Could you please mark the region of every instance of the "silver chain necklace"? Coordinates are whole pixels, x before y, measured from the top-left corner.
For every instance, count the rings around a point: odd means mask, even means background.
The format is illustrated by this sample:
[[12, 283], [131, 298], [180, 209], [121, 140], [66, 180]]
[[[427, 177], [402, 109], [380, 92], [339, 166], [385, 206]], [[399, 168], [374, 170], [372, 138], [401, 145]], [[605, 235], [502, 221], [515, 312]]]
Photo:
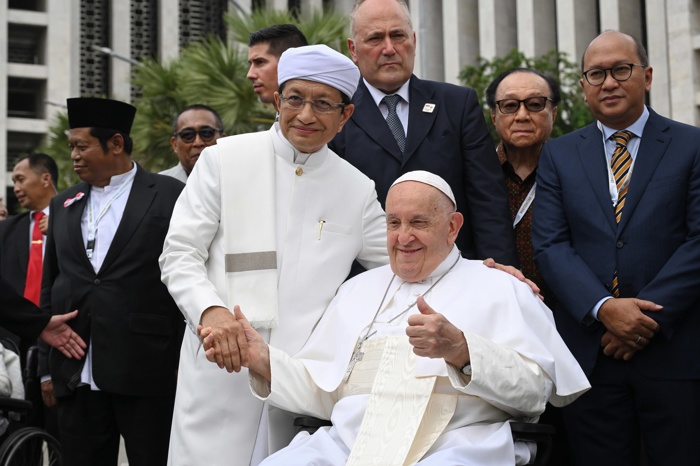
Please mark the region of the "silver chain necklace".
[[[369, 326], [364, 336], [359, 339], [352, 356], [342, 382], [347, 383], [356, 363], [362, 360], [364, 354], [361, 350], [363, 343], [378, 331], [370, 332], [376, 321], [396, 275], [394, 273], [387, 287], [380, 303]], [[456, 265], [461, 257], [461, 253], [459, 251], [456, 259], [446, 272], [441, 275], [426, 291], [423, 296], [427, 295], [432, 290]], [[401, 312], [389, 320], [387, 323], [391, 323], [395, 320], [402, 316], [417, 304], [417, 299]]]

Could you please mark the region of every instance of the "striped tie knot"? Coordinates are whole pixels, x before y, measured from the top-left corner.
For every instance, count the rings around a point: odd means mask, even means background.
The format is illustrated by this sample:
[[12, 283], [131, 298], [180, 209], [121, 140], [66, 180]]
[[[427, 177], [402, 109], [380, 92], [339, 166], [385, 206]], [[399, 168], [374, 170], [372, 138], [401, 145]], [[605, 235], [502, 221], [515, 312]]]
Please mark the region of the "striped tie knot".
[[633, 134], [629, 131], [625, 130], [621, 131], [619, 131], [615, 132], [612, 136], [613, 138], [616, 142], [618, 146], [626, 146]]

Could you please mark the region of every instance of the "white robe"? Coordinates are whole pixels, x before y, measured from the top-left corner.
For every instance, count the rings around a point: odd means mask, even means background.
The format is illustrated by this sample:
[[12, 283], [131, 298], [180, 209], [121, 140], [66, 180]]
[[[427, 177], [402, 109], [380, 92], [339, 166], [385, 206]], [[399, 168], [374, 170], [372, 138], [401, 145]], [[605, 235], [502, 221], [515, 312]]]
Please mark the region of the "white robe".
[[[516, 465], [516, 454], [507, 420], [534, 422], [543, 411], [548, 400], [557, 405], [567, 404], [591, 387], [584, 374], [556, 331], [551, 313], [525, 284], [502, 272], [487, 268], [479, 262], [460, 259], [457, 264], [425, 298], [431, 307], [463, 331], [469, 346], [472, 370], [471, 378], [462, 377], [458, 370], [441, 359], [417, 358], [415, 376], [438, 376], [459, 395], [455, 413], [447, 427], [419, 464]], [[293, 358], [271, 346], [271, 385], [256, 377], [250, 377], [251, 388], [258, 397], [290, 411], [332, 420], [333, 427], [322, 429], [312, 436], [302, 433], [289, 446], [267, 459], [264, 465], [344, 465], [357, 435], [370, 395], [362, 394], [339, 398], [338, 391], [359, 335], [364, 336], [393, 274], [388, 266], [366, 272], [343, 285], [304, 348]], [[455, 248], [430, 277], [419, 283], [408, 283], [396, 278], [389, 289], [385, 305], [372, 330], [378, 330], [372, 339], [385, 335], [404, 335], [408, 315], [419, 312], [415, 307], [391, 325], [385, 322], [402, 311], [429, 287], [456, 259], [458, 253]], [[527, 452], [521, 451], [523, 460], [527, 460]]]
[[[217, 144], [203, 151], [175, 207], [160, 262], [163, 280], [185, 317], [191, 331], [186, 331], [181, 350], [176, 401], [170, 442], [169, 465], [243, 466], [250, 463], [262, 414], [262, 403], [249, 393], [246, 370], [239, 374], [229, 374], [206, 359], [195, 331], [204, 310], [211, 306], [222, 306], [231, 309], [235, 301], [227, 296], [224, 256], [224, 233], [221, 227], [221, 184], [230, 181], [220, 170], [220, 158], [227, 156]], [[278, 270], [279, 326], [264, 333], [274, 345], [292, 354], [301, 348], [347, 275], [355, 257], [368, 269], [388, 263], [384, 214], [377, 200], [373, 182], [326, 147], [314, 154], [296, 154], [292, 146], [279, 135], [276, 123], [269, 132], [257, 133], [261, 143], [254, 149], [267, 148], [271, 137], [276, 156], [276, 235]], [[288, 426], [277, 420], [271, 422], [270, 441], [279, 444], [278, 434], [288, 442], [293, 432], [290, 417]], [[319, 240], [319, 219], [325, 219]]]

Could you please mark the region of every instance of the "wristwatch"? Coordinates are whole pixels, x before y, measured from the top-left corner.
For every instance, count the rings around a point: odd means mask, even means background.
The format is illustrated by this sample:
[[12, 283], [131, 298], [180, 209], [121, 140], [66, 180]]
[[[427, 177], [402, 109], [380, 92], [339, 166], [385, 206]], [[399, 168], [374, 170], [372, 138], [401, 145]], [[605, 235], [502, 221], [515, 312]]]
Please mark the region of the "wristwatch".
[[468, 362], [461, 368], [460, 372], [466, 376], [471, 376], [472, 374], [472, 370], [470, 362]]

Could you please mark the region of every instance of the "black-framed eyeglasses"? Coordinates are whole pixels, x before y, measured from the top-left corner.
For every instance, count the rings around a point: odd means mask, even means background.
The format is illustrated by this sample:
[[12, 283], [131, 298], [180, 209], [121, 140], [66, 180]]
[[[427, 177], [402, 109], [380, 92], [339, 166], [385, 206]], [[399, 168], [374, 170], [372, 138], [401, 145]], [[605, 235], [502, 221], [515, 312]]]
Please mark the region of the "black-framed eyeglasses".
[[599, 86], [603, 84], [607, 78], [607, 73], [610, 72], [610, 74], [616, 81], [621, 82], [628, 80], [631, 76], [633, 71], [633, 67], [637, 66], [643, 68], [647, 67], [645, 65], [630, 63], [621, 63], [609, 68], [592, 68], [582, 73], [588, 83], [593, 86]]
[[217, 134], [223, 134], [223, 130], [213, 128], [206, 126], [208, 127], [203, 127], [198, 130], [191, 128], [186, 128], [178, 132], [174, 132], [173, 136], [181, 138], [183, 142], [187, 143], [191, 143], [195, 141], [197, 134], [203, 142], [207, 143], [211, 142], [216, 138]]
[[501, 113], [506, 114], [513, 114], [518, 112], [521, 104], [524, 104], [526, 109], [531, 112], [539, 112], [545, 109], [547, 101], [553, 100], [544, 96], [534, 96], [522, 100], [516, 99], [503, 99], [496, 102], [497, 105]]
[[292, 96], [286, 96], [280, 95], [281, 106], [293, 110], [299, 110], [303, 108], [306, 103], [311, 104], [313, 110], [317, 113], [330, 113], [337, 109], [344, 109], [345, 105], [344, 103], [333, 103], [322, 99], [312, 100], [305, 100], [298, 96], [290, 95]]

